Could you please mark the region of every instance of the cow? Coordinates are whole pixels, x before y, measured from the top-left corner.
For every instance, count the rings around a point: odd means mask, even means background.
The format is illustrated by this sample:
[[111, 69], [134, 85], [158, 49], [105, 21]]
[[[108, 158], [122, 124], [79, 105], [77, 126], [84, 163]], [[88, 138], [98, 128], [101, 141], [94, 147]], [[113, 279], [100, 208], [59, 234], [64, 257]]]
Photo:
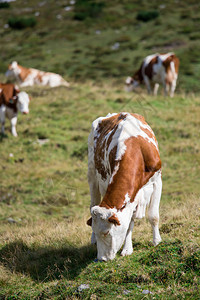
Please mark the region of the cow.
[[11, 124], [11, 131], [13, 136], [17, 137], [16, 127], [18, 110], [24, 114], [28, 114], [29, 112], [29, 105], [30, 99], [27, 93], [23, 91], [21, 93], [20, 91], [16, 85], [9, 83], [0, 83], [0, 113], [1, 133], [4, 134], [5, 132], [4, 127], [5, 123], [5, 119], [6, 117], [10, 120]]
[[155, 54], [147, 56], [143, 61], [139, 69], [135, 73], [132, 77], [127, 77], [125, 82], [127, 91], [134, 89], [140, 84], [144, 82], [146, 86], [148, 93], [150, 94], [152, 93], [151, 84], [154, 83], [154, 95], [157, 95], [159, 84], [162, 84], [164, 88], [164, 92], [165, 96], [169, 93], [172, 98], [176, 87], [177, 77], [178, 79], [179, 60], [177, 56], [172, 52], [164, 54]]
[[131, 255], [133, 251], [132, 242], [132, 232], [134, 224], [134, 219], [144, 217], [146, 208], [149, 205], [148, 215], [153, 231], [153, 244], [156, 245], [161, 241], [158, 224], [159, 224], [159, 206], [162, 188], [161, 167], [161, 163], [157, 141], [152, 130], [141, 115], [124, 112], [110, 114], [105, 117], [100, 117], [92, 123], [92, 129], [88, 139], [88, 181], [90, 189], [91, 203], [90, 209], [91, 217], [86, 223], [92, 227], [91, 243], [97, 243], [97, 259], [101, 261], [106, 261], [114, 259], [116, 254], [123, 245], [121, 256]]
[[32, 86], [37, 85], [55, 87], [60, 86], [64, 86], [69, 87], [69, 83], [62, 78], [59, 74], [55, 74], [55, 73], [41, 71], [33, 68], [26, 68], [20, 65], [15, 61], [13, 61], [8, 67], [8, 69], [4, 76], [6, 76], [12, 80], [16, 81], [21, 87]]

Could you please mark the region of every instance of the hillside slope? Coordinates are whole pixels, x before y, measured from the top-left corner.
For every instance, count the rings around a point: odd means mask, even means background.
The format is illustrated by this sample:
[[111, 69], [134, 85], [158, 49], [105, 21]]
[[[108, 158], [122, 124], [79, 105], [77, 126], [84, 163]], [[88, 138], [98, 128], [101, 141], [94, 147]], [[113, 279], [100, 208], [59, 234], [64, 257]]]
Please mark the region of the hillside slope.
[[[0, 9], [0, 29], [1, 53], [0, 72], [4, 72], [11, 60], [17, 60], [23, 65], [56, 72], [76, 80], [84, 80], [88, 78], [98, 80], [108, 77], [113, 77], [124, 81], [125, 76], [132, 74], [134, 70], [138, 68], [144, 56], [157, 52], [173, 51], [179, 56], [181, 63], [180, 68], [179, 89], [183, 91], [195, 92], [199, 91], [200, 61], [199, 55], [200, 45], [200, 4], [196, 1], [177, 1], [171, 0], [166, 3], [162, 1], [131, 1], [127, 0], [119, 1], [96, 1], [92, 0], [78, 1], [28, 1], [18, 0], [11, 3], [9, 8]], [[16, 30], [7, 27], [8, 21], [12, 18], [35, 18], [36, 22], [35, 27]]]

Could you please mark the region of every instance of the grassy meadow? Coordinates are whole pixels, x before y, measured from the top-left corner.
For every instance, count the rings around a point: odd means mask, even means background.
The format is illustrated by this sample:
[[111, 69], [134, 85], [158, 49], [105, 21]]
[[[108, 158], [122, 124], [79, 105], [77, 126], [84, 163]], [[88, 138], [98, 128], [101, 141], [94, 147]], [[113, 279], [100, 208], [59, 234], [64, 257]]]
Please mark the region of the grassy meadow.
[[[16, 60], [22, 65], [60, 73], [71, 84], [70, 88], [62, 87], [51, 89], [47, 87], [30, 87], [25, 89], [32, 97], [29, 116], [19, 115], [17, 127], [18, 138], [11, 137], [9, 120], [6, 123], [5, 135], [0, 137], [0, 299], [199, 299], [200, 273], [199, 255], [200, 175], [200, 55], [200, 13], [198, 1], [168, 1], [166, 5], [161, 1], [90, 1], [100, 5], [92, 6], [85, 0], [85, 10], [78, 0], [74, 5], [67, 1], [31, 1], [16, 0], [7, 8], [0, 8], [0, 37], [1, 45], [0, 80], [5, 83], [4, 72], [11, 61]], [[89, 216], [90, 197], [87, 179], [87, 140], [92, 122], [95, 118], [119, 111], [126, 111], [142, 114], [153, 129], [158, 140], [163, 168], [163, 190], [160, 208], [160, 228], [162, 243], [156, 247], [151, 245], [152, 235], [150, 225], [146, 219], [136, 220], [133, 232], [133, 244], [134, 252], [131, 256], [122, 258], [119, 254], [115, 260], [107, 263], [95, 263], [96, 248], [90, 245], [91, 229], [85, 224]], [[124, 92], [124, 79], [136, 70], [145, 55], [173, 50], [180, 59], [180, 73], [175, 98], [164, 98], [161, 89], [158, 97], [147, 96], [144, 86], [135, 93]], [[37, 21], [35, 27], [18, 30], [6, 26], [10, 17], [34, 17]], [[157, 11], [157, 17], [146, 22], [138, 19], [139, 12]], [[87, 289], [80, 290], [81, 284], [87, 284]], [[152, 293], [145, 294], [147, 290]]]

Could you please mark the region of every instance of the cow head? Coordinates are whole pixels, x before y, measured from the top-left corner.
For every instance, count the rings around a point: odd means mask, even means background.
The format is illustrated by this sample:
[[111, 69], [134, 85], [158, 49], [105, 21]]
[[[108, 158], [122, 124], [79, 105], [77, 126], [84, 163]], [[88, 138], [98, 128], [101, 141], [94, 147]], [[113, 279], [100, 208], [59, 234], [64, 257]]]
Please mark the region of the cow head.
[[122, 212], [118, 213], [115, 209], [108, 209], [104, 207], [94, 206], [91, 210], [92, 219], [88, 220], [88, 225], [92, 225], [92, 228], [95, 235], [97, 246], [97, 258], [102, 261], [106, 261], [114, 259], [116, 254], [119, 250], [123, 244], [130, 221], [129, 218], [125, 218]]
[[29, 105], [30, 99], [27, 93], [25, 92], [20, 92], [19, 94], [18, 92], [17, 98], [18, 96], [17, 106], [18, 110], [22, 113], [24, 114], [28, 114], [29, 112]]
[[18, 63], [15, 61], [13, 61], [8, 67], [8, 69], [5, 74], [5, 76], [12, 79], [13, 77], [14, 79], [17, 78], [20, 73], [20, 68], [18, 67]]
[[138, 86], [139, 86], [140, 82], [138, 78], [138, 81], [137, 78], [133, 77], [127, 77], [126, 81], [125, 82], [125, 89], [128, 93], [129, 92], [133, 90]]

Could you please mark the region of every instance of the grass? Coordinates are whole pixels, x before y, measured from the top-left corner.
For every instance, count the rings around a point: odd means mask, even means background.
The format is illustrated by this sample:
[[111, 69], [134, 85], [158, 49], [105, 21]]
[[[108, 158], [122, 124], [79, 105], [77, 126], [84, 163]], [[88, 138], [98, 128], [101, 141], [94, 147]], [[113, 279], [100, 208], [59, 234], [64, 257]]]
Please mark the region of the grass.
[[[199, 199], [200, 153], [199, 124], [200, 107], [199, 84], [199, 56], [198, 25], [200, 16], [197, 1], [190, 1], [191, 4], [168, 1], [165, 8], [159, 8], [163, 1], [146, 2], [115, 1], [115, 6], [106, 2], [97, 18], [86, 17], [82, 22], [74, 19], [75, 10], [65, 11], [66, 1], [49, 1], [41, 5], [38, 1], [29, 1], [28, 8], [20, 1], [11, 2], [9, 8], [1, 10], [0, 27], [2, 60], [0, 64], [0, 80], [5, 81], [3, 74], [11, 60], [17, 60], [23, 65], [60, 73], [71, 83], [70, 88], [61, 87], [52, 89], [47, 87], [25, 88], [32, 97], [29, 116], [19, 115], [17, 129], [19, 135], [17, 139], [11, 136], [9, 121], [6, 122], [6, 135], [0, 137], [0, 164], [1, 174], [0, 199], [0, 299], [113, 299], [117, 298], [142, 299], [199, 299]], [[163, 191], [160, 209], [161, 218], [160, 229], [163, 242], [155, 248], [150, 243], [152, 236], [150, 226], [146, 219], [136, 221], [133, 236], [134, 253], [129, 257], [122, 258], [118, 255], [114, 261], [106, 263], [95, 263], [96, 249], [90, 245], [91, 229], [85, 224], [89, 214], [90, 197], [87, 181], [87, 140], [92, 121], [99, 116], [118, 111], [136, 112], [143, 115], [154, 131], [158, 140], [163, 167]], [[175, 51], [181, 61], [179, 81], [176, 96], [172, 99], [163, 97], [161, 91], [158, 97], [147, 96], [144, 88], [136, 93], [124, 93], [124, 79], [136, 69], [144, 56], [157, 51]], [[3, 27], [11, 16], [16, 17], [37, 17], [37, 23], [34, 30], [28, 28], [18, 31]], [[157, 18], [146, 23], [135, 19], [140, 11], [156, 11], [160, 11]], [[78, 287], [82, 284], [89, 284], [89, 288], [79, 292]], [[117, 50], [111, 48], [116, 42], [120, 44]], [[150, 290], [153, 294], [144, 295], [143, 290]], [[40, 12], [39, 16], [35, 16], [35, 12]]]

